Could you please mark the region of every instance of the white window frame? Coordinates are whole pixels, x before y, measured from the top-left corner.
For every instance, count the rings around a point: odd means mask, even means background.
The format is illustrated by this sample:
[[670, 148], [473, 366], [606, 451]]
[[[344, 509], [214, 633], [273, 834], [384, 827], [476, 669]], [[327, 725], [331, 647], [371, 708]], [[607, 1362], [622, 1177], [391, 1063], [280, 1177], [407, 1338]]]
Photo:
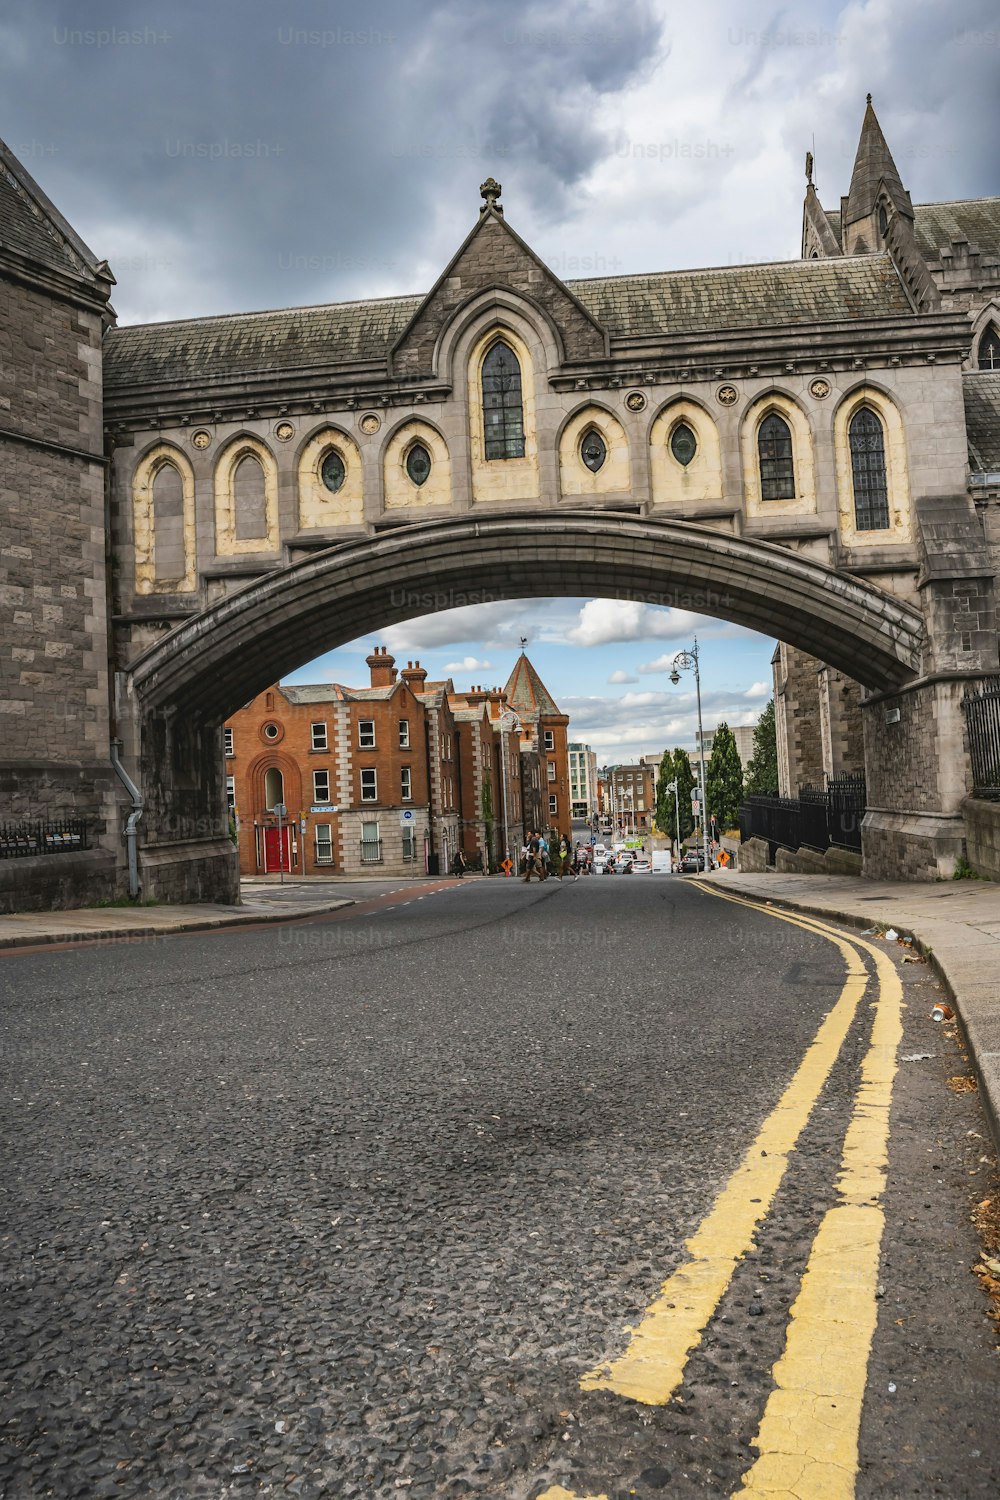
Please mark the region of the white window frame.
[[329, 749], [328, 738], [328, 727], [326, 721], [316, 721], [311, 723], [310, 729], [311, 737], [311, 749], [315, 751], [325, 751]]
[[417, 858], [417, 848], [416, 829], [411, 826], [402, 828], [402, 856], [403, 862], [415, 862]]
[[[360, 784], [361, 802], [378, 802], [377, 773], [377, 768], [360, 768]], [[366, 783], [365, 777], [371, 777], [370, 781]]]
[[[358, 720], [358, 746], [362, 749], [376, 749], [376, 727], [375, 720]], [[370, 740], [367, 736], [366, 731], [370, 731]]]
[[[333, 864], [332, 824], [328, 823], [318, 823], [314, 825], [315, 859], [315, 864]], [[320, 836], [325, 832], [325, 837]]]
[[547, 780], [553, 783], [556, 779], [556, 767], [554, 761], [547, 761]]
[[[330, 804], [330, 773], [328, 769], [317, 769], [312, 772], [313, 780], [313, 802], [317, 804]], [[320, 790], [321, 783], [325, 783], [325, 793]]]
[[403, 766], [400, 771], [401, 793], [401, 799], [404, 803], [412, 801], [412, 769], [408, 766]]
[[557, 814], [558, 810], [558, 799], [556, 794], [549, 794], [549, 812], [550, 816]]
[[226, 757], [231, 757], [235, 754], [234, 747], [234, 730], [229, 726], [224, 729], [224, 753]]
[[236, 807], [236, 797], [235, 776], [231, 775], [226, 775], [226, 791], [227, 803], [231, 814], [235, 813]]
[[544, 730], [544, 748], [547, 750], [554, 750], [554, 730]]
[[410, 749], [410, 743], [409, 720], [403, 719], [399, 721], [399, 748]]

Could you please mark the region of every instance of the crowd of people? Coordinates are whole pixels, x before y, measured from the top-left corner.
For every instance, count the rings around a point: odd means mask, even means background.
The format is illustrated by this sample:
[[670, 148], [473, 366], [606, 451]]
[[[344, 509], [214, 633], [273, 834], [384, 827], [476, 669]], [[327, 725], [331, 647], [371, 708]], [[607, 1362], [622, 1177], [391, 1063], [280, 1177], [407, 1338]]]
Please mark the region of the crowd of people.
[[561, 880], [569, 874], [576, 878], [585, 871], [583, 867], [590, 855], [575, 849], [571, 838], [564, 834], [553, 834], [551, 841], [542, 831], [530, 831], [527, 835], [521, 854], [524, 880], [529, 884], [533, 874], [541, 881], [552, 875]]

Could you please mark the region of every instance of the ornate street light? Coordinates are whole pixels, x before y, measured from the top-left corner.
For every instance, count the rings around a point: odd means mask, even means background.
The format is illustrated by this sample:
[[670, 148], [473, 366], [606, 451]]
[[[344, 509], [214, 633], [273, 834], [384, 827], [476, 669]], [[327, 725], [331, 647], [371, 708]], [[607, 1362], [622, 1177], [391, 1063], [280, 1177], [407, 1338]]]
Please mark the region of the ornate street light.
[[701, 772], [701, 796], [702, 840], [705, 872], [711, 868], [709, 852], [707, 801], [707, 781], [705, 761], [705, 745], [702, 720], [699, 661], [697, 640], [695, 636], [692, 651], [682, 651], [675, 656], [670, 674], [670, 680], [675, 685], [679, 683], [681, 671], [693, 669], [696, 683]]

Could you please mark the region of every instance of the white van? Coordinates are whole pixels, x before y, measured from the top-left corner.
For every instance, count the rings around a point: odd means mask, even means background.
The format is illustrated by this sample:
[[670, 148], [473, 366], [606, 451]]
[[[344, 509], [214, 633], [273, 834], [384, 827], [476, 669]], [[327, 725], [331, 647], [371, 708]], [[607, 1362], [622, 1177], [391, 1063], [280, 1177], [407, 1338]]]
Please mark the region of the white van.
[[654, 850], [651, 856], [653, 873], [672, 873], [672, 858], [671, 851], [667, 850]]

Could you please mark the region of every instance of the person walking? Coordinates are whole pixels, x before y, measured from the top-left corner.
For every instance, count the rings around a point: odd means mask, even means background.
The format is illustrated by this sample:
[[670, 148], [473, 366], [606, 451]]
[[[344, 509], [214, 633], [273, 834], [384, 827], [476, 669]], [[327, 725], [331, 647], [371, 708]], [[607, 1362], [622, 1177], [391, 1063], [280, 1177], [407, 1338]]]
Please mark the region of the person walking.
[[571, 842], [566, 835], [562, 834], [559, 839], [557, 853], [560, 880], [570, 872], [573, 851]]
[[548, 877], [550, 870], [550, 853], [548, 841], [543, 832], [537, 835], [538, 840], [540, 864], [541, 870], [541, 879], [544, 880]]
[[542, 869], [542, 864], [539, 835], [532, 831], [528, 836], [526, 847], [525, 883], [529, 883], [533, 874], [537, 875], [539, 880], [544, 880], [544, 875]]
[[467, 865], [465, 854], [461, 849], [457, 849], [452, 864], [452, 872], [455, 877], [462, 878]]

